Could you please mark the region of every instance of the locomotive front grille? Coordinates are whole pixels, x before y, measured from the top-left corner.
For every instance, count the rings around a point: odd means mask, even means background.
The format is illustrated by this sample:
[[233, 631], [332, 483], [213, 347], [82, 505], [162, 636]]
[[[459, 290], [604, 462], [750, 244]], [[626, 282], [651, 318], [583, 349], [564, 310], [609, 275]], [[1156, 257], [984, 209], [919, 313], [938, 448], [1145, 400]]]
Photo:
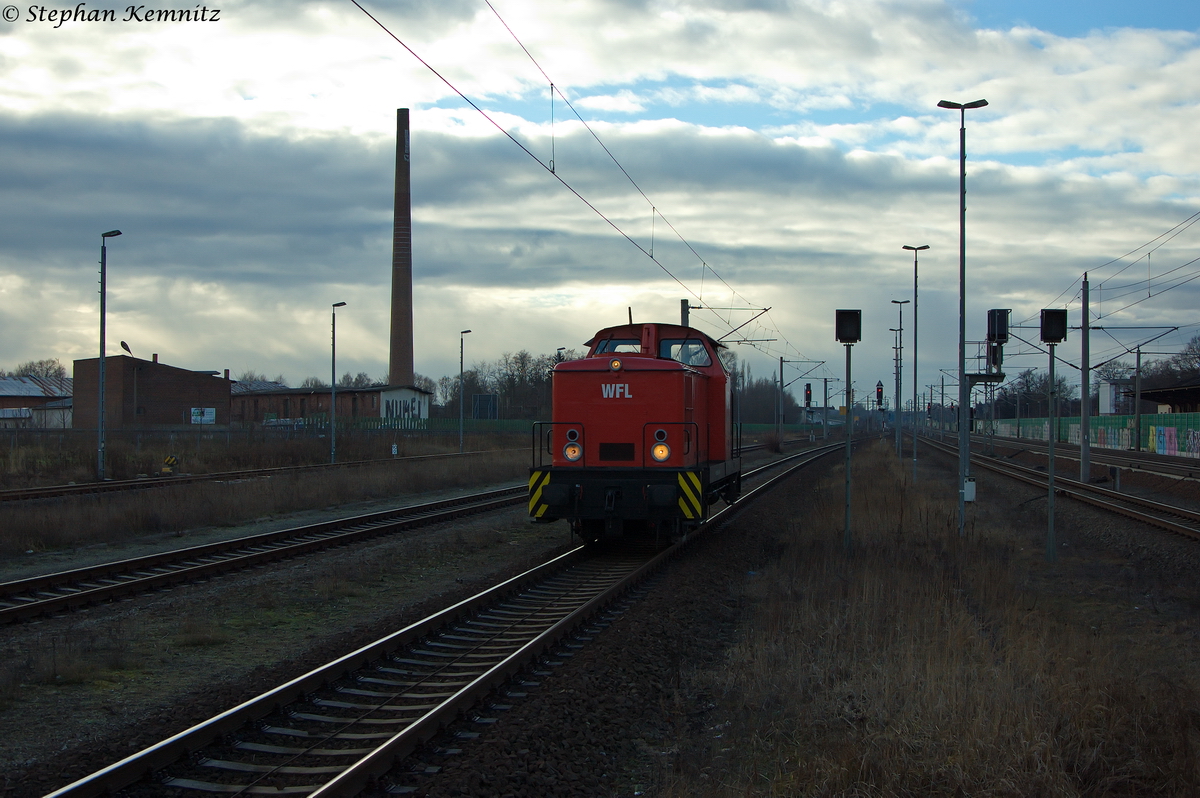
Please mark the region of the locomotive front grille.
[[635, 460], [635, 448], [633, 443], [599, 443], [599, 460], [611, 462], [626, 462]]

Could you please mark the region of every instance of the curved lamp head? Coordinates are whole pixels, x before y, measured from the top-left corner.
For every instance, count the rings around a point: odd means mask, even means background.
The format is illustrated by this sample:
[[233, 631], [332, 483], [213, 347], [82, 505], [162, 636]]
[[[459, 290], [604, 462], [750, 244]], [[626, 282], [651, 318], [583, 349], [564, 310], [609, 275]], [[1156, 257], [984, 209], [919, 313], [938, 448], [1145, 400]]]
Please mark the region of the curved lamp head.
[[339, 302], [337, 303], [333, 303], [332, 306], [334, 308], [343, 307], [347, 304], [344, 302]]
[[113, 230], [103, 233], [102, 234], [102, 238], [109, 238], [119, 236], [123, 233], [119, 230]]
[[985, 99], [978, 100], [966, 103], [957, 103], [946, 100], [939, 100], [938, 107], [958, 110], [980, 108], [988, 105], [988, 101]]
[[928, 245], [923, 245], [914, 247], [909, 245], [903, 245], [902, 249], [916, 252], [926, 250], [931, 247]]

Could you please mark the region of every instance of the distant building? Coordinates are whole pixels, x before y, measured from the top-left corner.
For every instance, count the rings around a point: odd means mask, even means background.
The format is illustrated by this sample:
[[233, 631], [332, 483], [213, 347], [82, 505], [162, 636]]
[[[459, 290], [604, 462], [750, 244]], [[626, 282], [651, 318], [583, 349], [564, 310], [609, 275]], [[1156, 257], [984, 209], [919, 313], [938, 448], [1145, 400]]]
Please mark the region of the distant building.
[[[330, 388], [289, 388], [273, 382], [235, 382], [232, 387], [231, 416], [233, 423], [243, 425], [260, 424], [268, 426], [301, 426], [307, 421], [319, 420], [322, 424], [328, 420], [332, 397]], [[407, 420], [428, 418], [431, 393], [415, 387], [374, 386], [362, 388], [337, 387], [337, 415], [340, 420], [362, 418]]]
[[[165, 428], [197, 425], [226, 426], [230, 421], [230, 381], [227, 369], [223, 378], [215, 371], [193, 371], [159, 363], [157, 354], [149, 361], [123, 355], [106, 357], [105, 429]], [[99, 358], [74, 360], [74, 428], [97, 428]]]
[[1133, 409], [1132, 389], [1135, 381], [1131, 378], [1119, 378], [1099, 381], [1099, 415], [1113, 415], [1132, 414]]
[[0, 428], [69, 428], [72, 422], [72, 380], [68, 378], [25, 377], [0, 377]]
[[1155, 389], [1142, 389], [1141, 394], [1142, 400], [1158, 403], [1158, 413], [1189, 413], [1200, 412], [1200, 381], [1194, 380], [1189, 382], [1170, 387]]

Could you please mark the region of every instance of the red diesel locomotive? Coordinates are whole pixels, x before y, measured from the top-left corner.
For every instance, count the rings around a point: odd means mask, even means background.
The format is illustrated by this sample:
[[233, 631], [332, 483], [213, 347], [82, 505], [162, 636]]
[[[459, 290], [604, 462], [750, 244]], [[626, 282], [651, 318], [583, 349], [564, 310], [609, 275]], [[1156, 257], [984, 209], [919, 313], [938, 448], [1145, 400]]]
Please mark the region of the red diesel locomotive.
[[731, 503], [739, 495], [741, 474], [738, 434], [733, 418], [731, 384], [717, 353], [723, 345], [698, 330], [677, 325], [649, 323], [624, 325], [600, 330], [589, 343], [586, 357], [558, 364], [553, 370], [553, 420], [534, 425], [534, 459], [529, 486], [529, 513], [536, 521], [566, 519], [586, 541], [644, 528], [672, 533], [702, 521], [718, 496]]

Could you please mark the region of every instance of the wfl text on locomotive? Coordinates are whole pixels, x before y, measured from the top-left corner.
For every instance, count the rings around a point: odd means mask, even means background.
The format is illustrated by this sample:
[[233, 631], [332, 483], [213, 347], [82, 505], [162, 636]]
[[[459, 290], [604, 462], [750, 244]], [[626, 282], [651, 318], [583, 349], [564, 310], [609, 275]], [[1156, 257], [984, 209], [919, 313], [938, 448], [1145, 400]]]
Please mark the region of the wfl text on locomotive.
[[677, 532], [706, 519], [710, 505], [720, 498], [732, 503], [740, 489], [741, 465], [733, 411], [731, 381], [717, 353], [724, 345], [694, 328], [649, 322], [601, 329], [589, 342], [586, 357], [557, 364], [553, 372], [552, 421], [533, 425], [533, 458], [529, 486], [529, 514], [538, 521], [568, 519], [573, 531], [590, 541], [634, 530]]

